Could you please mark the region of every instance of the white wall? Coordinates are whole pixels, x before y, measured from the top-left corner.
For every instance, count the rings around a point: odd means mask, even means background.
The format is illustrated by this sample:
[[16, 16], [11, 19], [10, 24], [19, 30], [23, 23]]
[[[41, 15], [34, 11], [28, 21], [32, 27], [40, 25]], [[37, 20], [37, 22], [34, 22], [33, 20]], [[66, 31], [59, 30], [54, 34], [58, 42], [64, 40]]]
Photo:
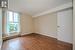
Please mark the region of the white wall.
[[0, 7], [0, 48], [1, 50], [2, 40], [2, 9]]
[[65, 42], [72, 43], [73, 43], [73, 22], [72, 9], [67, 9], [60, 12], [57, 12], [57, 18], [58, 22], [57, 22], [59, 27], [58, 28], [57, 39]]
[[45, 15], [37, 17], [34, 18], [35, 31], [36, 33], [40, 33], [40, 34], [52, 37], [56, 38], [57, 36], [57, 17], [56, 16], [58, 15], [54, 14], [48, 14], [46, 15]]
[[75, 50], [75, 0], [73, 0], [73, 50]]

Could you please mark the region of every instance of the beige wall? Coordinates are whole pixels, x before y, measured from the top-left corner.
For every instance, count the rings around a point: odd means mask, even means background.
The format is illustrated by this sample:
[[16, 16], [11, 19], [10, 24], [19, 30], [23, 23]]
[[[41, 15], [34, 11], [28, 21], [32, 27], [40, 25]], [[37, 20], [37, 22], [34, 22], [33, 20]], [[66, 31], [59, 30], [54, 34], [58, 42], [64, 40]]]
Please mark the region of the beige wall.
[[36, 34], [37, 33], [41, 33], [40, 34], [52, 37], [56, 38], [57, 34], [57, 15], [55, 14], [49, 14], [45, 15], [33, 18], [34, 22], [35, 27], [34, 25], [35, 29]]
[[34, 29], [33, 31], [33, 22], [32, 17], [24, 14], [22, 14], [21, 17], [20, 21], [22, 22], [20, 22], [21, 26], [21, 33], [23, 34], [26, 33], [24, 34], [29, 33], [33, 33]]
[[[55, 38], [59, 39], [58, 40], [70, 43], [74, 42], [73, 41], [72, 38], [73, 40], [72, 36], [73, 36], [72, 32], [73, 34], [73, 30], [72, 26], [73, 28], [72, 21], [73, 21], [72, 18], [72, 9], [66, 9], [66, 10], [54, 13], [41, 16], [40, 16], [33, 18], [34, 22], [35, 33], [37, 33], [47, 36]], [[62, 26], [58, 28], [57, 27], [57, 26]], [[64, 27], [64, 32], [63, 30]], [[65, 14], [64, 15], [64, 13], [65, 13]], [[57, 19], [58, 19], [58, 20], [57, 21]]]

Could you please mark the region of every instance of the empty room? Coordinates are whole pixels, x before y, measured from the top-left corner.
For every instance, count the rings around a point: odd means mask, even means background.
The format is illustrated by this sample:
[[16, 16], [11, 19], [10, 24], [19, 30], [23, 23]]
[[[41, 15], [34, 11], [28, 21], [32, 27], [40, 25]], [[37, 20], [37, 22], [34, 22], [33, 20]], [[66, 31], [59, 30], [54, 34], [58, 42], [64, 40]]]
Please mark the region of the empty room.
[[1, 15], [0, 20], [0, 46], [1, 50], [73, 50], [73, 4], [72, 2], [74, 1], [70, 0], [0, 0], [0, 17]]

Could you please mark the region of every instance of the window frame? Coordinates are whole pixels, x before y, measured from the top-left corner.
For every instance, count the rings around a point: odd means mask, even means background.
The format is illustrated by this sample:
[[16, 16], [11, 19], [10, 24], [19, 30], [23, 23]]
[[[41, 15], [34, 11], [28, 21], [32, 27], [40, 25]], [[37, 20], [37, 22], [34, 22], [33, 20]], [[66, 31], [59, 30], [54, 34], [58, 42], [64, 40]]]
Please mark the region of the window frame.
[[[8, 10], [7, 12], [6, 10], [6, 32], [11, 34], [15, 33], [19, 33], [20, 31], [20, 13], [18, 12]], [[13, 17], [14, 15], [14, 13], [18, 13], [19, 14], [18, 19], [18, 23], [17, 21], [18, 25], [18, 30], [16, 31], [9, 32], [8, 29], [8, 25], [9, 23], [8, 18], [9, 20], [8, 13], [9, 12], [13, 12]], [[13, 19], [14, 21], [14, 16]], [[11, 22], [14, 23], [16, 22]]]

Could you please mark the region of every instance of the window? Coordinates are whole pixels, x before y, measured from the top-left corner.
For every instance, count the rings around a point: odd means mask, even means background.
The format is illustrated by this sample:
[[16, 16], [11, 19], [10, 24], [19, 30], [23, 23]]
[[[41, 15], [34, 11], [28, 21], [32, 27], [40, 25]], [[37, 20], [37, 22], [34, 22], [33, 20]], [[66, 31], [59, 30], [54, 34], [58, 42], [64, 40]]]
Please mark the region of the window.
[[19, 21], [19, 15], [20, 17], [19, 13], [14, 12], [10, 11], [8, 11], [7, 14], [7, 31], [8, 33], [19, 32], [20, 31], [19, 28], [20, 30]]

